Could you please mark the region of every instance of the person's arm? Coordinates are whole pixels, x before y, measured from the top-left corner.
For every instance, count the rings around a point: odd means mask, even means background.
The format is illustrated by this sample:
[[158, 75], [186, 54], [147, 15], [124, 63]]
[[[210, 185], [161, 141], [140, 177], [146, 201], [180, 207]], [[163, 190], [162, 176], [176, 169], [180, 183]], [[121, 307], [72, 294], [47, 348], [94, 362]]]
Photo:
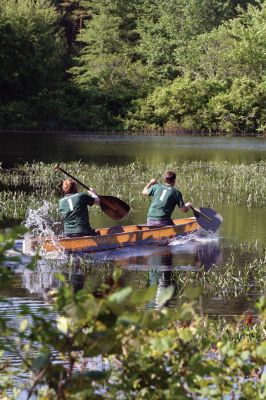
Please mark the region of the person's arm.
[[190, 208], [194, 205], [190, 202], [185, 203], [183, 206], [180, 207], [181, 211], [183, 211], [185, 213], [190, 210]]
[[159, 181], [155, 180], [157, 179], [151, 179], [151, 180], [144, 188], [142, 192], [143, 195], [149, 195], [149, 193], [148, 189]]
[[95, 190], [96, 189], [90, 188], [91, 189], [87, 192], [91, 195], [90, 196], [94, 198], [94, 202], [93, 205], [99, 205], [100, 203], [100, 199], [96, 193]]

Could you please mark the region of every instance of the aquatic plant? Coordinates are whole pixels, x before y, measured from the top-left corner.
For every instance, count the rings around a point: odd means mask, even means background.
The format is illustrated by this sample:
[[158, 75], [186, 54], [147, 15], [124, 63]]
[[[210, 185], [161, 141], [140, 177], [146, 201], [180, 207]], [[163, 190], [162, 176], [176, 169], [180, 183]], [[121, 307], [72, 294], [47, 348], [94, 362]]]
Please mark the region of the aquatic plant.
[[[98, 193], [113, 195], [122, 199], [131, 205], [131, 216], [136, 218], [143, 209], [148, 207], [148, 200], [141, 195], [142, 190], [151, 177], [161, 178], [162, 172], [169, 168], [178, 171], [177, 184], [182, 190], [185, 199], [189, 199], [200, 205], [204, 205], [208, 200], [208, 206], [223, 204], [231, 204], [262, 207], [266, 206], [266, 160], [248, 165], [232, 165], [226, 162], [187, 162], [182, 165], [176, 163], [168, 164], [159, 164], [148, 169], [144, 164], [137, 162], [122, 166], [98, 165], [79, 162], [72, 162], [67, 164], [66, 169], [72, 174], [88, 185], [97, 189]], [[37, 162], [32, 164], [26, 163], [10, 170], [0, 169], [0, 226], [8, 226], [24, 220], [28, 209], [40, 207], [44, 199], [51, 203], [50, 211], [50, 217], [55, 220], [59, 220], [57, 209], [58, 198], [62, 195], [61, 188], [61, 183], [64, 178], [63, 174], [54, 172], [54, 164], [46, 164]], [[101, 213], [99, 209], [95, 208], [94, 213]]]

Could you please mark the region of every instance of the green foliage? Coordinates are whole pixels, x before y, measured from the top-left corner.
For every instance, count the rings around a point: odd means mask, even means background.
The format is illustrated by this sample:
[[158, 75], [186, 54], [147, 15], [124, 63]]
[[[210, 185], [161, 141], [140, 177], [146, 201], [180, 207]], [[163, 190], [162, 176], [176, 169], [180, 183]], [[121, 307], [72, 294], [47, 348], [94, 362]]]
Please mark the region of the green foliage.
[[209, 131], [220, 131], [228, 133], [235, 132], [246, 132], [250, 133], [257, 132], [264, 132], [266, 124], [266, 80], [262, 83], [258, 83], [255, 81], [244, 77], [244, 78], [235, 79], [227, 93], [221, 93], [210, 99], [207, 109], [203, 117], [202, 123]]
[[135, 113], [127, 120], [130, 127], [133, 119], [133, 124], [142, 124], [148, 121], [154, 128], [158, 127], [163, 128], [168, 123], [172, 123], [185, 129], [192, 130], [201, 130], [203, 126], [202, 113], [211, 98], [226, 88], [226, 83], [213, 80], [204, 81], [202, 80], [193, 81], [188, 77], [177, 78], [170, 86], [156, 89], [147, 99], [145, 102], [140, 102], [141, 106], [140, 111]]
[[219, 0], [153, 0], [147, 0], [143, 2], [142, 12], [138, 20], [138, 31], [140, 35], [138, 50], [142, 59], [145, 63], [149, 72], [157, 86], [159, 82], [166, 80], [172, 80], [181, 74], [180, 63], [180, 53], [183, 50], [187, 54], [187, 46], [192, 39], [219, 26], [222, 22], [237, 15], [236, 7], [240, 3], [244, 8], [247, 2], [226, 2]]
[[229, 79], [231, 80], [245, 76], [255, 80], [260, 81], [265, 78], [266, 52], [265, 25], [266, 27], [266, 4], [264, 1], [260, 7], [249, 6], [247, 12], [242, 11], [238, 17], [226, 22], [217, 28], [208, 33], [195, 37], [184, 50], [183, 55], [180, 60], [183, 72], [190, 72], [195, 76], [207, 79]]
[[[209, 320], [195, 312], [196, 303], [184, 304], [175, 310], [166, 308], [165, 304], [172, 294], [172, 287], [161, 295], [161, 310], [138, 310], [138, 305], [143, 303], [143, 293], [135, 294], [130, 287], [120, 288], [119, 283], [120, 272], [115, 270], [110, 285], [104, 284], [97, 290], [97, 298], [85, 288], [75, 292], [64, 280], [63, 276], [58, 276], [62, 284], [53, 295], [53, 299], [49, 307], [40, 309], [36, 312], [22, 306], [17, 316], [18, 324], [14, 325], [1, 314], [0, 352], [5, 363], [1, 363], [1, 379], [0, 390], [2, 398], [17, 398], [21, 389], [28, 390], [28, 398], [35, 394], [37, 399], [115, 399], [119, 397], [126, 399], [167, 399], [172, 398], [193, 399], [197, 397], [220, 399], [227, 395], [248, 399], [251, 395], [257, 399], [265, 397], [265, 374], [263, 370], [266, 360], [266, 344], [264, 339], [266, 302], [264, 297], [260, 299], [255, 323], [245, 317], [238, 320], [224, 323]], [[13, 244], [14, 232], [7, 236], [1, 236], [1, 270], [5, 270], [6, 251]], [[11, 354], [15, 354], [20, 370], [31, 375], [27, 382], [20, 381], [8, 360]], [[94, 356], [99, 356], [103, 363], [95, 369], [88, 368], [88, 364]], [[200, 287], [186, 290], [188, 296], [195, 299], [203, 293]], [[150, 302], [155, 293], [149, 290], [145, 296], [145, 301]], [[13, 273], [5, 271], [11, 277]]]
[[252, 134], [260, 132], [264, 132], [266, 121], [266, 110], [265, 106], [266, 102], [265, 82], [261, 83], [246, 77], [242, 78], [236, 78], [231, 85], [225, 80], [221, 81], [213, 79], [200, 79], [192, 80], [188, 77], [178, 78], [169, 86], [157, 89], [144, 101], [137, 102], [140, 106], [137, 112], [129, 114], [126, 123], [129, 128], [138, 129], [145, 127], [166, 129], [180, 129], [194, 132], [197, 131], [233, 133], [247, 133]]
[[1, 95], [0, 100], [4, 102], [10, 101], [19, 101], [37, 93], [44, 88], [51, 88], [55, 81], [58, 81], [62, 76], [62, 57], [64, 53], [64, 43], [57, 25], [57, 15], [55, 9], [48, 0], [39, 0], [35, 1], [29, 0], [18, 1], [12, 0], [2, 0], [0, 7], [0, 74], [0, 91]]
[[140, 1], [135, 2], [127, 1], [122, 2], [115, 0], [107, 2], [103, 0], [98, 1], [88, 0], [84, 3], [90, 11], [92, 18], [86, 22], [85, 27], [81, 32], [78, 39], [82, 44], [82, 50], [77, 60], [77, 65], [70, 70], [74, 76], [74, 81], [84, 89], [96, 91], [103, 99], [104, 105], [114, 118], [124, 114], [125, 110], [129, 105], [129, 101], [144, 92], [147, 84], [146, 80], [147, 76], [138, 58], [135, 47], [139, 37], [136, 28], [136, 20]]
[[[62, 130], [121, 129], [141, 130], [149, 129], [215, 132], [248, 134], [265, 132], [264, 88], [265, 84], [265, 18], [266, 0], [237, 0], [233, 1], [211, 0], [143, 0], [131, 1], [107, 0], [54, 0], [53, 4], [48, 0], [2, 0], [0, 8], [0, 129]], [[238, 108], [232, 104], [233, 95], [239, 97]], [[253, 97], [249, 90], [253, 84], [255, 93]], [[242, 79], [250, 80], [251, 84], [242, 83]], [[188, 92], [183, 100], [185, 87]]]

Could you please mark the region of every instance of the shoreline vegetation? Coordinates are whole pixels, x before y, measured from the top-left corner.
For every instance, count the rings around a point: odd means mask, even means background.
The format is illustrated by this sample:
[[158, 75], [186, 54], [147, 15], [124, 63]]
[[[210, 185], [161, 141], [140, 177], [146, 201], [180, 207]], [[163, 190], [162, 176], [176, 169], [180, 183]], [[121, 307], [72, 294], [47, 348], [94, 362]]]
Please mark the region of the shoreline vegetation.
[[98, 130], [81, 130], [77, 129], [67, 130], [52, 130], [46, 129], [48, 130], [31, 129], [33, 130], [25, 129], [17, 130], [13, 129], [7, 130], [9, 129], [1, 130], [0, 128], [0, 134], [23, 134], [34, 133], [39, 134], [70, 135], [77, 134], [90, 136], [97, 135], [108, 134], [106, 135], [137, 136], [180, 136], [211, 137], [234, 137], [261, 138], [266, 137], [266, 133], [253, 133], [249, 132], [248, 134], [239, 132], [232, 133], [218, 132], [199, 132], [179, 130], [148, 130], [148, 129], [141, 131], [131, 131], [116, 129], [118, 130], [112, 129], [113, 130], [103, 129], [99, 128]]
[[266, 37], [265, 33], [266, 15], [266, 0], [241, 0], [224, 2], [224, 0], [122, 0], [82, 0], [2, 0], [0, 6], [0, 130], [53, 131], [109, 131], [139, 132], [143, 134], [190, 134], [195, 132], [199, 135], [265, 135], [266, 131]]

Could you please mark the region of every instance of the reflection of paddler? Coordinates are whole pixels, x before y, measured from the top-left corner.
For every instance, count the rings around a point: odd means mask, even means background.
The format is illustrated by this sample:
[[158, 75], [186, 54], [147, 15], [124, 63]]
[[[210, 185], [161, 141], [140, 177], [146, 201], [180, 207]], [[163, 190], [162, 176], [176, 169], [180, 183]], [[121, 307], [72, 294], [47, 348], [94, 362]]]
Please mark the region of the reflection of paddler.
[[[172, 278], [172, 270], [173, 266], [172, 259], [173, 257], [171, 251], [166, 250], [156, 254], [156, 263], [153, 267], [157, 266], [157, 268], [153, 268], [149, 269], [148, 273], [149, 281], [149, 286], [158, 286], [154, 302], [151, 306], [157, 305], [157, 300], [162, 290], [170, 285], [176, 285]], [[149, 260], [149, 261], [151, 265], [151, 260]]]
[[79, 271], [80, 272], [73, 272], [71, 273], [69, 278], [70, 282], [73, 287], [74, 292], [76, 292], [84, 288], [85, 279], [85, 275], [83, 272]]
[[222, 262], [223, 258], [221, 250], [218, 244], [216, 243], [209, 243], [199, 247], [196, 249], [195, 260], [194, 266], [198, 268], [204, 267], [204, 271], [208, 271], [212, 266], [217, 265]]

